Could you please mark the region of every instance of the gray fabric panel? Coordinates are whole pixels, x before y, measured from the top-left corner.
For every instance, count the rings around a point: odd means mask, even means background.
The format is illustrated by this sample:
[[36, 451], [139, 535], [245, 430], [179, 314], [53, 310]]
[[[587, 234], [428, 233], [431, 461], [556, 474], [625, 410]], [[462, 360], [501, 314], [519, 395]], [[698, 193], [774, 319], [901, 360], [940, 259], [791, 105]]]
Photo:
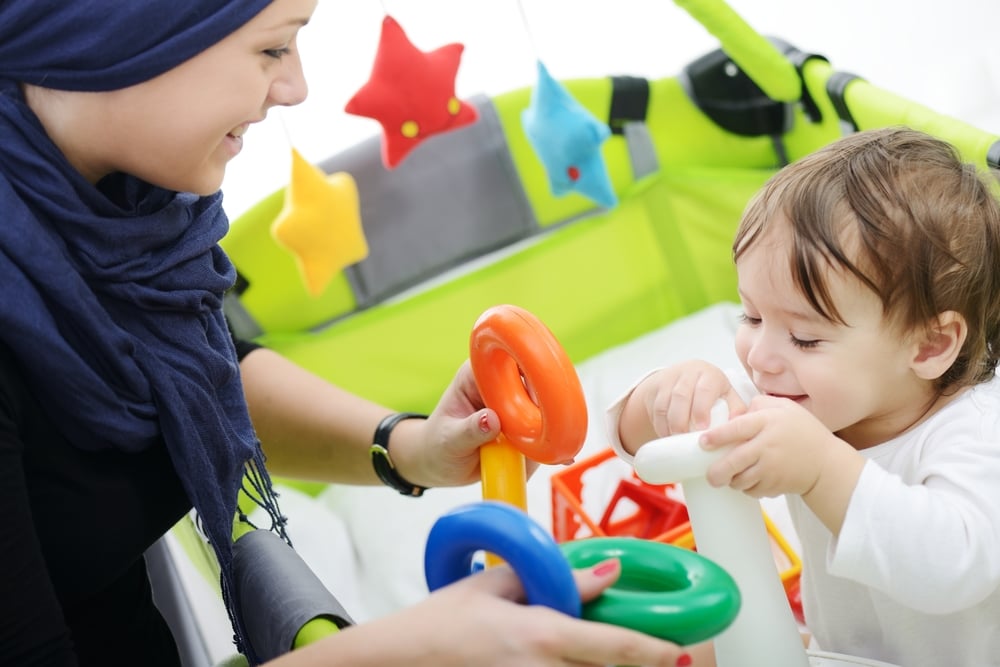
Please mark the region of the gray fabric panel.
[[626, 122], [623, 127], [623, 133], [626, 138], [634, 180], [638, 180], [651, 174], [658, 172], [660, 167], [654, 143], [648, 127], [645, 122]]
[[223, 310], [231, 328], [236, 337], [248, 341], [253, 340], [264, 333], [261, 327], [243, 305], [238, 295], [234, 292], [230, 291], [223, 296]]
[[478, 96], [470, 100], [481, 116], [475, 123], [431, 137], [416, 147], [393, 170], [386, 170], [381, 161], [381, 136], [375, 136], [318, 164], [327, 174], [345, 170], [353, 176], [359, 187], [362, 223], [369, 246], [369, 258], [345, 270], [360, 309], [377, 303], [453, 267], [535, 233], [539, 229], [510, 156], [495, 109], [488, 97]]
[[353, 624], [351, 617], [294, 550], [272, 531], [256, 530], [242, 535], [233, 545], [233, 563], [237, 602], [242, 610], [250, 642], [259, 657], [266, 661], [287, 653], [292, 647], [296, 635], [307, 622], [318, 617], [331, 618], [339, 628]]

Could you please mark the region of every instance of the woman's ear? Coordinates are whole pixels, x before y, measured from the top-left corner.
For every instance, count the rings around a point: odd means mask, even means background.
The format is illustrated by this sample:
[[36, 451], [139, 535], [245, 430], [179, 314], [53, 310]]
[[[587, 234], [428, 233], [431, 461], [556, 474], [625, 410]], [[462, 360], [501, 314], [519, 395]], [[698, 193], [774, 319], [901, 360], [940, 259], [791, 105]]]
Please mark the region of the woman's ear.
[[916, 347], [910, 366], [921, 379], [931, 380], [939, 378], [953, 365], [961, 350], [968, 333], [967, 323], [962, 315], [954, 311], [945, 311], [929, 322], [927, 328], [917, 334]]

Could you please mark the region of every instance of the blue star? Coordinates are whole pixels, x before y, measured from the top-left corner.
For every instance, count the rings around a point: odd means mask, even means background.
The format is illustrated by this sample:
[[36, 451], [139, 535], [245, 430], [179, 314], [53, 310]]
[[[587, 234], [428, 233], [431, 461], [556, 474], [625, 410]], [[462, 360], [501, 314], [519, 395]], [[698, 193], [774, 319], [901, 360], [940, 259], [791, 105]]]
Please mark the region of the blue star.
[[551, 77], [545, 66], [538, 61], [538, 82], [532, 93], [531, 103], [522, 113], [522, 126], [532, 146], [545, 168], [553, 195], [562, 196], [573, 190], [607, 208], [613, 207], [618, 203], [599, 147], [612, 135], [607, 124], [598, 120], [569, 93], [567, 89]]

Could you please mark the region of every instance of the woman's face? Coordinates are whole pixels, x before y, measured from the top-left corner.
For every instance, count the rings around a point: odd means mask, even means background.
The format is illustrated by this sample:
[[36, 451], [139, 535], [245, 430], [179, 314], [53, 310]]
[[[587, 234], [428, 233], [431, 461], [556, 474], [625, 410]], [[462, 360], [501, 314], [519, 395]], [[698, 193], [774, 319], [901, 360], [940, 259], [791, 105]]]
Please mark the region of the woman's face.
[[298, 31], [311, 17], [318, 0], [275, 0], [252, 20], [218, 43], [162, 75], [130, 87], [109, 92], [85, 93], [26, 88], [26, 98], [51, 136], [70, 161], [88, 180], [95, 183], [110, 172], [125, 172], [167, 189], [207, 195], [220, 189], [227, 163], [241, 151], [243, 136], [251, 124], [262, 121], [271, 107], [296, 105], [305, 99], [307, 91], [296, 42]]

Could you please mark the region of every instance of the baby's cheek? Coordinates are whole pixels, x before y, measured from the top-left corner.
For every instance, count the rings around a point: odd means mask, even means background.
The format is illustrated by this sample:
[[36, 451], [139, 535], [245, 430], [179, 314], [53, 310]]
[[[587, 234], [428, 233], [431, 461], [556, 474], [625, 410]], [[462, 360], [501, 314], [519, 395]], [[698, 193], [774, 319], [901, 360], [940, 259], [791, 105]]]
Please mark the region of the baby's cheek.
[[734, 349], [739, 360], [746, 372], [752, 377], [752, 369], [749, 364], [748, 358], [752, 343], [752, 332], [748, 330], [746, 326], [742, 326], [737, 329], [734, 341]]

